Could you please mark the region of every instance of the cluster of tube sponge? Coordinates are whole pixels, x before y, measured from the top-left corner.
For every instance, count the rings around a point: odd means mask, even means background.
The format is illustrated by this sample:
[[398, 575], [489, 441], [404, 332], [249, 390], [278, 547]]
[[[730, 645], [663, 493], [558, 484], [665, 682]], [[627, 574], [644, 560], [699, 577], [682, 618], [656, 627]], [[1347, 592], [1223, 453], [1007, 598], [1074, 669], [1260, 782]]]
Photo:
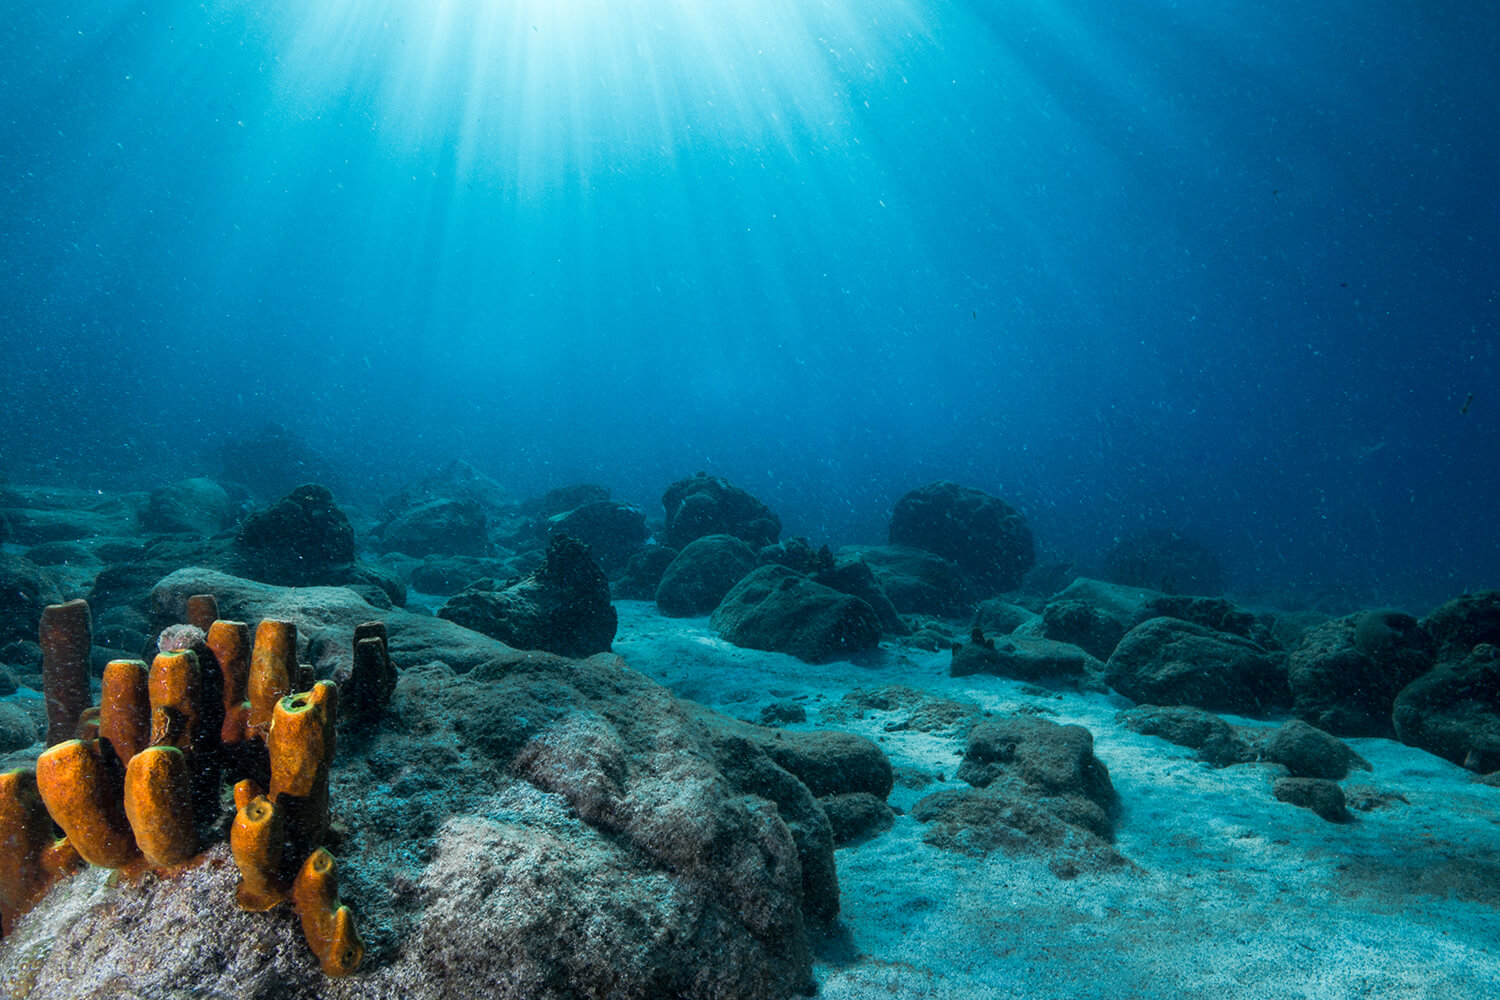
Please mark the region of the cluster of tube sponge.
[[[338, 899], [336, 861], [327, 848], [329, 767], [336, 751], [339, 689], [331, 680], [312, 683], [311, 670], [297, 665], [295, 624], [268, 619], [258, 623], [253, 644], [246, 623], [220, 620], [212, 596], [197, 595], [188, 604], [189, 625], [168, 629], [150, 668], [141, 660], [113, 660], [104, 668], [99, 706], [88, 707], [89, 608], [82, 600], [46, 608], [41, 625], [49, 744], [34, 768], [0, 774], [0, 933], [5, 933], [57, 881], [87, 864], [134, 873], [147, 869], [168, 875], [196, 859], [219, 821], [219, 795], [226, 774], [234, 780], [235, 815], [229, 843], [241, 877], [237, 900], [243, 910], [265, 911], [290, 902], [326, 975], [347, 976], [362, 962], [363, 948], [350, 909]], [[396, 681], [383, 624], [374, 621], [356, 627], [354, 668], [345, 682], [364, 715], [377, 711], [388, 701]]]

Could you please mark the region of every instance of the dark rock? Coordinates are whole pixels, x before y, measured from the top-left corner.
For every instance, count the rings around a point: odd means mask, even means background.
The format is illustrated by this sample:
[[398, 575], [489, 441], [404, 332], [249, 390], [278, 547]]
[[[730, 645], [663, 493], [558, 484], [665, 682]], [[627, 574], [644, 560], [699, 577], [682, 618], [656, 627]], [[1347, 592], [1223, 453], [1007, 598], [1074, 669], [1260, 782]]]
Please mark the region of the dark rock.
[[610, 492], [606, 487], [590, 484], [578, 484], [552, 489], [542, 497], [531, 500], [521, 506], [523, 510], [545, 520], [592, 503], [605, 502], [610, 500]]
[[1048, 856], [1051, 869], [1061, 877], [1071, 877], [1086, 869], [1100, 869], [1125, 862], [1109, 844], [1117, 801], [1106, 767], [1092, 753], [1092, 735], [1080, 726], [1063, 726], [1033, 717], [1019, 716], [980, 724], [971, 732], [958, 777], [976, 786], [974, 790], [946, 790], [925, 797], [915, 805], [911, 814], [921, 822], [934, 824], [923, 839], [943, 848], [981, 855], [995, 848]]
[[604, 500], [583, 505], [548, 519], [548, 535], [569, 534], [588, 544], [606, 574], [614, 574], [623, 569], [629, 559], [650, 537], [641, 508], [614, 501]]
[[430, 500], [469, 500], [478, 503], [489, 516], [515, 510], [518, 505], [511, 493], [494, 479], [480, 472], [467, 462], [456, 459], [450, 461], [436, 473], [404, 488], [386, 504], [387, 511], [394, 514]]
[[1102, 661], [1108, 658], [1126, 631], [1114, 618], [1082, 601], [1064, 600], [1048, 604], [1043, 610], [1037, 633], [1039, 637], [1074, 645]]
[[688, 617], [708, 614], [714, 610], [734, 586], [755, 567], [755, 553], [742, 539], [726, 534], [712, 534], [693, 540], [683, 548], [666, 568], [654, 596], [661, 613], [675, 617]]
[[1435, 658], [1441, 662], [1454, 662], [1463, 660], [1475, 646], [1481, 644], [1500, 645], [1500, 590], [1487, 590], [1461, 596], [1445, 603], [1423, 619], [1422, 626], [1435, 642]]
[[432, 555], [483, 557], [489, 552], [487, 516], [484, 509], [477, 500], [444, 498], [429, 500], [409, 507], [387, 521], [378, 531], [386, 548], [419, 558]]
[[637, 549], [629, 558], [621, 575], [614, 585], [616, 596], [622, 599], [639, 600], [653, 600], [665, 571], [679, 553], [675, 549], [654, 545]]
[[1090, 674], [1103, 674], [1103, 663], [1077, 646], [1049, 639], [1008, 636], [989, 638], [980, 633], [971, 635], [970, 641], [954, 647], [950, 670], [950, 676], [962, 676], [983, 673], [1024, 680], [1040, 680], [1046, 678], [1077, 678]]
[[1418, 678], [1401, 691], [1393, 705], [1393, 724], [1399, 740], [1481, 773], [1500, 769], [1500, 647], [1482, 643], [1474, 647], [1462, 661], [1445, 663]]
[[474, 585], [449, 599], [437, 615], [521, 649], [540, 649], [575, 658], [609, 650], [617, 630], [617, 615], [609, 599], [608, 582], [584, 543], [564, 534], [553, 537], [543, 565], [530, 575], [499, 590]]
[[889, 805], [880, 798], [865, 792], [821, 796], [819, 803], [826, 813], [832, 832], [835, 846], [845, 846], [866, 840], [890, 828], [894, 822], [894, 815]]
[[812, 575], [820, 570], [831, 569], [833, 565], [833, 557], [826, 545], [819, 549], [814, 549], [806, 538], [798, 536], [763, 547], [757, 553], [757, 562], [761, 565], [772, 564], [781, 565], [807, 575]]
[[1278, 728], [1261, 746], [1262, 757], [1266, 760], [1286, 766], [1292, 777], [1325, 779], [1339, 781], [1347, 776], [1352, 767], [1371, 771], [1371, 765], [1341, 740], [1300, 720], [1291, 720]]
[[58, 487], [25, 489], [17, 487], [0, 492], [0, 513], [10, 526], [10, 542], [25, 546], [33, 546], [48, 542], [132, 536], [139, 532], [141, 511], [146, 502], [146, 494], [101, 494], [98, 490]]
[[1011, 634], [1016, 628], [1037, 617], [1035, 613], [1023, 607], [995, 598], [980, 603], [976, 608], [972, 625], [991, 637]]
[[900, 546], [845, 546], [838, 551], [839, 560], [860, 558], [867, 564], [899, 614], [924, 614], [950, 618], [964, 617], [973, 603], [970, 588], [956, 564], [925, 550]]
[[424, 561], [411, 569], [409, 579], [412, 587], [424, 593], [448, 596], [458, 592], [479, 579], [503, 575], [500, 562], [492, 559], [482, 559], [466, 556], [428, 556]]
[[264, 582], [281, 585], [303, 586], [329, 582], [331, 578], [345, 574], [353, 562], [355, 553], [353, 529], [347, 516], [337, 505], [328, 489], [317, 484], [306, 484], [295, 489], [274, 506], [253, 512], [242, 523], [235, 541], [243, 574]]
[[983, 714], [977, 705], [953, 700], [902, 685], [886, 685], [872, 690], [857, 689], [846, 694], [838, 704], [823, 709], [822, 717], [827, 722], [853, 721], [863, 719], [870, 712], [894, 713], [897, 717], [882, 727], [887, 732], [907, 731], [956, 733], [965, 737]]
[[8, 702], [0, 702], [0, 754], [8, 753], [28, 747], [39, 740], [42, 734], [32, 717], [20, 707]]
[[1016, 589], [1036, 560], [1033, 535], [1023, 516], [1004, 501], [979, 490], [940, 480], [910, 491], [896, 503], [889, 530], [890, 543], [924, 549], [956, 563], [981, 591], [992, 593]]
[[89, 548], [77, 541], [57, 541], [44, 543], [28, 548], [25, 553], [25, 558], [40, 567], [81, 566], [98, 565], [101, 561]]
[[52, 574], [25, 558], [0, 552], [0, 644], [18, 640], [35, 639], [42, 612], [47, 605], [62, 602], [62, 595]]
[[1085, 577], [1077, 577], [1062, 590], [1052, 597], [1052, 601], [1080, 601], [1111, 617], [1126, 631], [1146, 620], [1141, 613], [1149, 602], [1163, 595], [1158, 591], [1108, 582]]
[[877, 648], [881, 634], [880, 619], [872, 608], [862, 600], [824, 586], [784, 566], [768, 565], [754, 569], [729, 591], [710, 617], [710, 625], [731, 642], [742, 647], [788, 653], [813, 664]]
[[228, 492], [213, 479], [199, 477], [178, 481], [152, 491], [141, 525], [148, 531], [159, 533], [183, 533], [209, 537], [226, 529], [234, 522], [236, 511]]
[[1177, 619], [1162, 617], [1148, 620], [1127, 632], [1106, 665], [1106, 681], [1121, 694], [1137, 702], [1161, 705], [1191, 705], [1212, 710], [1248, 714], [1261, 713], [1289, 704], [1284, 658], [1240, 637]]
[[333, 466], [298, 434], [279, 424], [270, 423], [250, 437], [225, 440], [221, 450], [224, 480], [244, 484], [259, 497], [282, 496], [303, 484], [313, 482], [343, 485]]
[[15, 677], [10, 670], [3, 666], [0, 666], [0, 697], [6, 697], [15, 693], [18, 689], [18, 685]]
[[1155, 617], [1172, 617], [1191, 622], [1217, 631], [1241, 636], [1269, 650], [1282, 648], [1272, 630], [1253, 613], [1223, 598], [1170, 595], [1151, 597], [1144, 603], [1130, 627]]
[[1326, 779], [1302, 777], [1282, 777], [1274, 780], [1272, 792], [1277, 800], [1308, 809], [1329, 822], [1338, 823], [1348, 822], [1350, 818], [1343, 791], [1337, 783]]
[[662, 502], [666, 513], [664, 544], [680, 550], [696, 539], [712, 534], [727, 534], [742, 539], [754, 550], [776, 543], [781, 531], [780, 519], [766, 505], [745, 491], [718, 477], [712, 477], [700, 472], [694, 476], [674, 483], [665, 490]]
[[1240, 735], [1238, 729], [1217, 716], [1204, 710], [1188, 706], [1167, 706], [1145, 705], [1120, 713], [1119, 718], [1128, 728], [1145, 735], [1156, 736], [1174, 744], [1196, 750], [1200, 760], [1215, 767], [1254, 762], [1258, 759], [1257, 750]]
[[817, 797], [862, 792], [884, 801], [893, 788], [893, 771], [889, 759], [873, 742], [857, 735], [835, 731], [785, 732], [757, 728], [753, 735], [762, 748], [778, 765], [797, 777]]
[[1222, 567], [1218, 555], [1201, 543], [1169, 529], [1154, 529], [1119, 541], [1105, 556], [1106, 578], [1122, 585], [1152, 588], [1170, 594], [1218, 595], [1224, 590]]
[[[911, 635], [911, 629], [900, 616], [872, 570], [860, 557], [841, 557], [834, 559], [829, 553], [827, 563], [808, 575], [816, 582], [862, 600], [877, 613], [883, 633], [896, 636]], [[821, 552], [828, 553], [826, 546]]]
[[768, 726], [777, 726], [791, 723], [793, 724], [807, 722], [807, 715], [805, 707], [798, 702], [784, 699], [764, 705], [761, 711], [759, 720], [760, 724]]
[[[32, 639], [13, 640], [0, 648], [0, 660], [12, 668], [19, 675], [40, 674], [42, 662], [42, 651], [39, 643]], [[34, 625], [32, 634], [36, 634], [36, 626]], [[38, 625], [41, 618], [38, 613]]]
[[1387, 737], [1394, 735], [1390, 716], [1398, 692], [1433, 667], [1434, 643], [1414, 617], [1393, 611], [1366, 611], [1344, 618], [1331, 620], [1308, 631], [1288, 659], [1288, 677], [1296, 714], [1321, 729], [1339, 736]]

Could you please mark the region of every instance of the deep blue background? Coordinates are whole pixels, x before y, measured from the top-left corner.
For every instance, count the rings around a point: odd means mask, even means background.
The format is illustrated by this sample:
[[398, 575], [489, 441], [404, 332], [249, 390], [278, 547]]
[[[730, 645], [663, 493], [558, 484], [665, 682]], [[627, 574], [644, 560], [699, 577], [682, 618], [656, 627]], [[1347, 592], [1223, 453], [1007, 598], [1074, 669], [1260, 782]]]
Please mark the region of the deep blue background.
[[1149, 0], [974, 2], [720, 0], [107, 3], [15, 6], [0, 21], [0, 474], [141, 487], [215, 468], [219, 441], [277, 420], [341, 463], [371, 497], [460, 455], [524, 494], [585, 479], [652, 508], [667, 482], [704, 468], [748, 487], [814, 541], [877, 541], [898, 495], [936, 477], [996, 491], [1026, 510], [1046, 555], [1094, 563], [1117, 536], [1173, 525], [1219, 549], [1239, 590], [1423, 604], [1500, 580], [1496, 165], [1500, 163], [1500, 16], [1497, 5], [1278, 0], [1205, 6]]

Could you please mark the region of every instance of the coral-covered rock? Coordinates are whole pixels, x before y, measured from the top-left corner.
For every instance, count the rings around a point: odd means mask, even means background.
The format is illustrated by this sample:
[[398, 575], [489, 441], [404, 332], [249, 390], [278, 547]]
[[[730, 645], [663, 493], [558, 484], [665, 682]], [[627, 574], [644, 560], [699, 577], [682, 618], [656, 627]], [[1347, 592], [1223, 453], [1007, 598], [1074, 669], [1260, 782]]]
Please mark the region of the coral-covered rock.
[[1122, 585], [1151, 588], [1170, 594], [1217, 595], [1224, 591], [1222, 567], [1218, 555], [1202, 543], [1170, 529], [1154, 529], [1120, 540], [1105, 556], [1106, 575], [1109, 580]]
[[710, 624], [730, 642], [747, 648], [783, 652], [813, 663], [844, 657], [876, 648], [881, 638], [881, 623], [875, 611], [860, 599], [825, 586], [782, 565], [765, 565], [752, 570], [726, 594], [710, 618]]
[[1414, 617], [1396, 611], [1376, 610], [1328, 621], [1308, 631], [1288, 658], [1288, 676], [1295, 714], [1323, 730], [1341, 736], [1390, 737], [1394, 733], [1390, 716], [1398, 692], [1433, 667], [1434, 643]]
[[327, 488], [316, 484], [308, 484], [297, 488], [273, 506], [252, 512], [241, 525], [235, 541], [241, 571], [252, 578], [279, 585], [303, 586], [326, 582], [332, 577], [346, 572], [353, 564], [355, 552], [353, 530], [348, 518]]
[[1220, 632], [1174, 618], [1160, 617], [1143, 622], [1125, 635], [1106, 665], [1106, 681], [1124, 696], [1137, 702], [1161, 705], [1191, 705], [1212, 710], [1251, 714], [1262, 713], [1289, 704], [1284, 658], [1238, 636]]
[[714, 534], [727, 534], [742, 539], [754, 550], [777, 542], [781, 529], [780, 519], [766, 505], [745, 491], [721, 478], [699, 473], [693, 477], [676, 482], [667, 488], [662, 499], [666, 519], [663, 543], [672, 548], [682, 549], [695, 539]]
[[530, 575], [503, 588], [487, 587], [484, 580], [452, 597], [439, 611], [439, 616], [521, 649], [539, 649], [577, 658], [610, 649], [617, 629], [617, 615], [610, 602], [608, 582], [585, 544], [565, 534], [553, 537], [543, 565]]
[[1480, 643], [1462, 661], [1445, 663], [1415, 680], [1399, 693], [1392, 708], [1395, 733], [1401, 741], [1483, 774], [1500, 768], [1500, 647]]
[[656, 603], [664, 614], [675, 617], [688, 617], [708, 614], [714, 610], [734, 586], [756, 566], [755, 552], [740, 538], [726, 534], [712, 534], [693, 540], [681, 550], [664, 571], [655, 592]]
[[1002, 500], [979, 490], [941, 480], [910, 491], [896, 503], [888, 531], [891, 544], [925, 549], [957, 564], [979, 590], [991, 593], [1016, 589], [1026, 573], [1036, 563], [1033, 535], [1022, 514]]

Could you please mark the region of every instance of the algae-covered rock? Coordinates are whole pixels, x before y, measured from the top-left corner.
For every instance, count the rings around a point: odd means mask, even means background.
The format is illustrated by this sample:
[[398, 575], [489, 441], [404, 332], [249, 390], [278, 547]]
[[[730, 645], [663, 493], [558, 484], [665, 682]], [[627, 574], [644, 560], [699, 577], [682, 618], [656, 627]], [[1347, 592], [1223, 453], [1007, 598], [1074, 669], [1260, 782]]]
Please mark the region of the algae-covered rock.
[[895, 505], [888, 532], [891, 544], [924, 549], [958, 564], [979, 591], [991, 594], [1015, 589], [1035, 562], [1034, 536], [1023, 515], [1001, 499], [979, 490], [940, 480], [907, 492]]
[[675, 617], [688, 617], [708, 614], [715, 609], [734, 585], [756, 566], [755, 552], [742, 540], [729, 534], [714, 534], [697, 538], [685, 546], [664, 570], [655, 592], [656, 603], [663, 613]]
[[881, 638], [881, 623], [875, 611], [864, 601], [820, 584], [784, 566], [764, 565], [750, 572], [727, 593], [710, 618], [710, 624], [729, 641], [742, 647], [788, 653], [812, 664], [875, 649]]
[[1216, 631], [1179, 619], [1158, 617], [1138, 625], [1125, 635], [1106, 665], [1106, 680], [1121, 694], [1137, 702], [1164, 705], [1192, 705], [1206, 709], [1242, 713], [1258, 713], [1284, 706], [1289, 703], [1284, 658], [1236, 635]]
[[779, 518], [763, 503], [744, 490], [719, 477], [700, 474], [674, 483], [666, 489], [662, 499], [666, 519], [663, 543], [680, 550], [696, 539], [713, 534], [728, 534], [743, 540], [754, 550], [776, 543], [782, 527]]

